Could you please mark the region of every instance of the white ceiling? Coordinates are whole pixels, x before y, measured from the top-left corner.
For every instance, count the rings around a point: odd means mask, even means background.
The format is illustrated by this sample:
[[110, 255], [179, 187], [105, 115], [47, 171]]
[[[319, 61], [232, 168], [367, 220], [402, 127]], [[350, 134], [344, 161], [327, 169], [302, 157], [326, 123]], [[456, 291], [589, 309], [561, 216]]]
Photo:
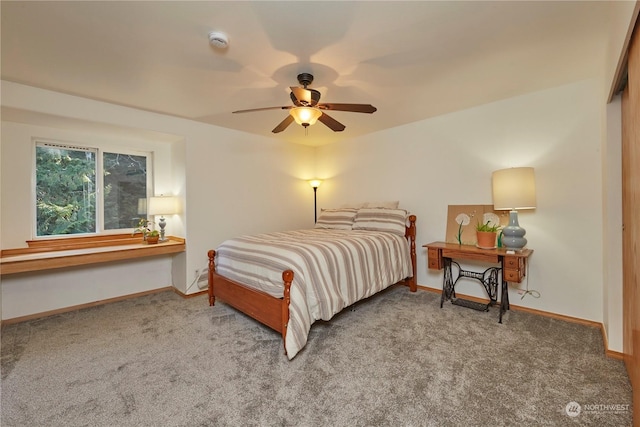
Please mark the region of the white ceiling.
[[[1, 1], [1, 79], [55, 91], [166, 114], [313, 146], [334, 142], [482, 104], [591, 77], [602, 76], [612, 10], [620, 5], [614, 1], [557, 2], [553, 1], [514, 2], [448, 1], [307, 2], [231, 1], [227, 2], [181, 1], [94, 2], [76, 1], [14, 2]], [[330, 115], [347, 126], [345, 132], [335, 133], [319, 123], [309, 128], [307, 133], [295, 123], [278, 135], [270, 132], [288, 113], [282, 109], [231, 115], [234, 110], [290, 105], [289, 87], [298, 85], [296, 75], [308, 71], [316, 77], [311, 87], [322, 92], [321, 102], [350, 103], [371, 103], [379, 109], [374, 115], [332, 111]], [[229, 35], [230, 46], [222, 52], [209, 45], [207, 34], [214, 29]]]

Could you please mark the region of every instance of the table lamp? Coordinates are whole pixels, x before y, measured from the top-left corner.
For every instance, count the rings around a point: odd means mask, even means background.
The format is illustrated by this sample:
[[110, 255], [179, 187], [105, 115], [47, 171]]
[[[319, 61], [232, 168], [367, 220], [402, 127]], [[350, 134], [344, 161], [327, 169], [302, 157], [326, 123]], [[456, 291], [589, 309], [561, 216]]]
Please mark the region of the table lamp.
[[534, 209], [536, 205], [535, 180], [534, 169], [530, 167], [519, 167], [499, 170], [492, 173], [492, 191], [494, 210], [509, 210], [509, 224], [502, 230], [502, 245], [509, 250], [520, 250], [525, 247], [527, 240], [523, 237], [526, 233], [525, 229], [519, 226], [517, 209]]
[[166, 241], [165, 234], [165, 228], [166, 224], [164, 215], [171, 215], [177, 213], [177, 198], [168, 196], [162, 196], [151, 197], [148, 200], [148, 205], [147, 207], [149, 215], [162, 215], [158, 224], [160, 228], [160, 236], [159, 241]]

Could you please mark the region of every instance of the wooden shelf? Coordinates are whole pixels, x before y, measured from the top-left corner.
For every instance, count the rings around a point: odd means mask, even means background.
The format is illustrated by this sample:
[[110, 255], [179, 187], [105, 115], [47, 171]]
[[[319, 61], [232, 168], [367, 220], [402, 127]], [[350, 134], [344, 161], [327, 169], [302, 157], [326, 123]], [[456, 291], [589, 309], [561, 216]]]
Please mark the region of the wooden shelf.
[[0, 261], [0, 275], [5, 275], [62, 268], [155, 256], [184, 252], [186, 248], [185, 239], [172, 237], [161, 243], [149, 245], [142, 242], [140, 237], [133, 239], [120, 236], [97, 236], [78, 238], [61, 239], [56, 241], [50, 240], [50, 245], [42, 243], [35, 245], [25, 248], [2, 250]]

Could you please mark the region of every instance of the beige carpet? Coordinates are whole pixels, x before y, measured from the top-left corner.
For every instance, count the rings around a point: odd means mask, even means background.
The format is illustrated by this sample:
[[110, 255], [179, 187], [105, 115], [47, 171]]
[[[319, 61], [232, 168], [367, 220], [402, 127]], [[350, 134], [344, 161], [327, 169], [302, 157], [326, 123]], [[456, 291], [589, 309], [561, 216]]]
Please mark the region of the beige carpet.
[[508, 312], [502, 325], [497, 322], [497, 309], [485, 313], [447, 304], [440, 310], [438, 295], [423, 291], [411, 294], [405, 287], [394, 287], [339, 314], [332, 321], [313, 324], [308, 345], [291, 361], [286, 360], [279, 335], [223, 304], [208, 308], [206, 295], [185, 300], [171, 291], [24, 323], [2, 327], [2, 426], [539, 426], [631, 426], [631, 388], [622, 362], [605, 358], [600, 330], [515, 311]]

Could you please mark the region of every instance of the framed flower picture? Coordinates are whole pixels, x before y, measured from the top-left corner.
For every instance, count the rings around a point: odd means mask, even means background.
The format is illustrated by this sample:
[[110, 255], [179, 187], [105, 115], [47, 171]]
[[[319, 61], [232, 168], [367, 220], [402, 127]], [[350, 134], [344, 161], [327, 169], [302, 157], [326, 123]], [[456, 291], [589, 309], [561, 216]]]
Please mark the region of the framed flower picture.
[[492, 224], [499, 224], [502, 228], [508, 224], [509, 216], [509, 211], [497, 211], [493, 209], [493, 205], [448, 205], [447, 225], [445, 241], [448, 243], [456, 243], [466, 245], [477, 245], [476, 230], [476, 225], [480, 222], [485, 223], [488, 221]]

